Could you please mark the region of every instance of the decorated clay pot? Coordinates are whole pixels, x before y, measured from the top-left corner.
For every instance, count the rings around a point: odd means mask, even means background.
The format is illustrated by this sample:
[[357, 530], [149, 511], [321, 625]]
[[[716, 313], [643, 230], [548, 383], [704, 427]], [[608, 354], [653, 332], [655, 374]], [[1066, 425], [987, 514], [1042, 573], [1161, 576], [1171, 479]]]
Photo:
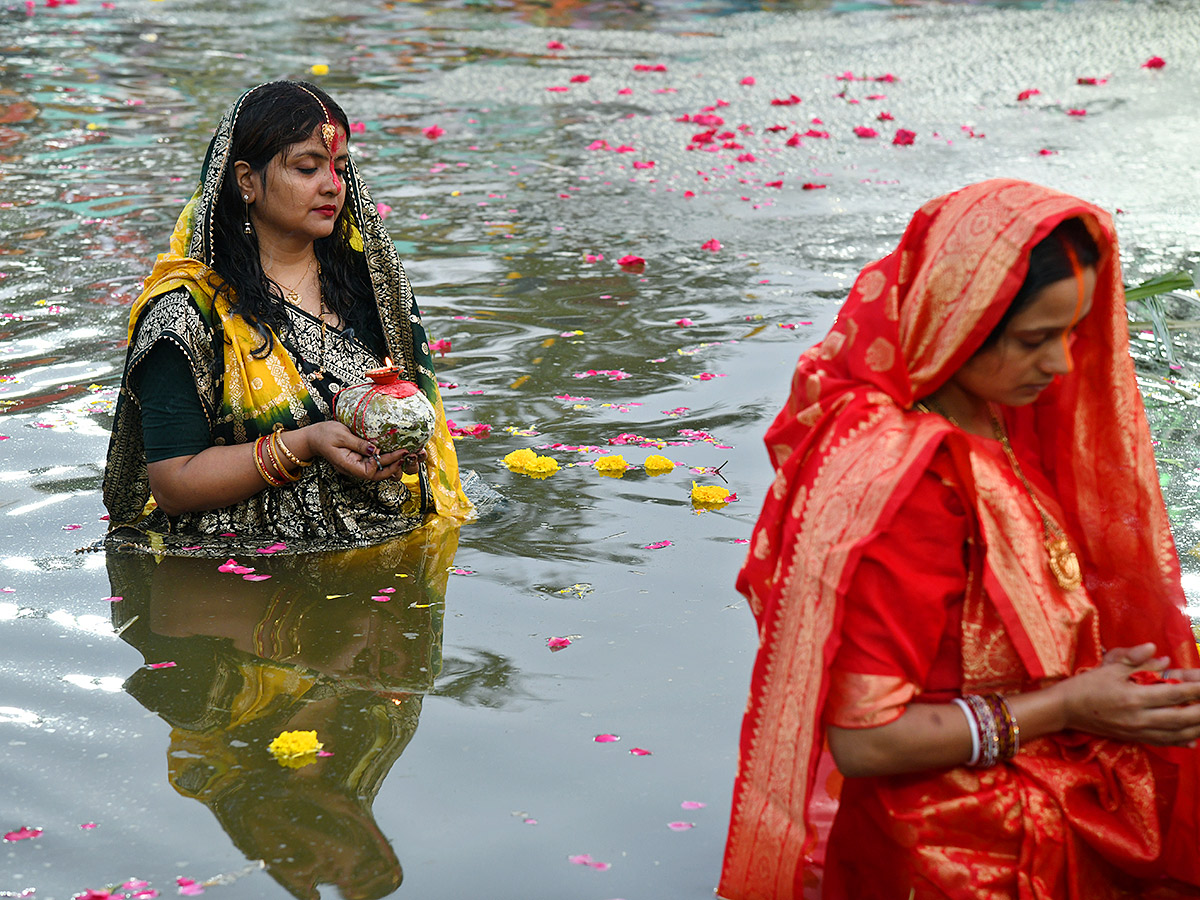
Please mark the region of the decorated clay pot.
[[416, 385], [399, 377], [401, 370], [397, 365], [365, 372], [371, 382], [347, 387], [335, 394], [333, 407], [336, 418], [359, 436], [373, 442], [382, 454], [402, 449], [412, 452], [420, 450], [432, 435], [437, 416], [432, 405]]

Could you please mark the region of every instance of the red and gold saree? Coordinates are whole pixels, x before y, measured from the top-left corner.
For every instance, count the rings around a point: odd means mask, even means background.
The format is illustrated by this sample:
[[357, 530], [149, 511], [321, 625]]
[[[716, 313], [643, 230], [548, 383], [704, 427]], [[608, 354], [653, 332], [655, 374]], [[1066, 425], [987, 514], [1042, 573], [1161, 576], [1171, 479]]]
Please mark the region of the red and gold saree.
[[[897, 250], [863, 270], [828, 337], [799, 358], [788, 402], [765, 436], [776, 471], [737, 584], [757, 618], [760, 642], [743, 729], [720, 896], [732, 900], [778, 900], [820, 896], [827, 841], [831, 868], [823, 896], [842, 898], [1096, 898], [1127, 896], [1200, 896], [1186, 884], [1200, 884], [1198, 751], [1153, 748], [1066, 732], [1027, 743], [1015, 759], [987, 770], [957, 768], [916, 775], [841, 781], [824, 751], [824, 723], [867, 726], [892, 720], [915, 698], [944, 702], [961, 691], [1030, 690], [1096, 665], [1104, 648], [1153, 641], [1176, 668], [1200, 665], [1183, 606], [1178, 567], [1131, 360], [1116, 240], [1109, 215], [1081, 200], [1025, 182], [994, 179], [933, 200], [915, 214]], [[939, 417], [914, 411], [913, 403], [937, 390], [983, 344], [1025, 278], [1030, 250], [1062, 220], [1081, 217], [1101, 249], [1093, 308], [1075, 332], [1075, 371], [1046, 390], [1034, 405], [1005, 412], [1014, 448], [1071, 539], [1085, 572], [1083, 588], [1065, 592], [1046, 567], [1040, 516], [998, 451]], [[904, 559], [905, 542], [924, 543], [931, 560], [945, 531], [947, 646], [928, 638], [930, 605], [896, 608], [929, 586], [920, 552]], [[926, 681], [855, 663], [873, 639], [882, 658], [911, 657]], [[896, 626], [871, 636], [847, 632], [873, 615]], [[879, 590], [882, 573], [908, 591]], [[843, 803], [831, 836], [828, 827], [840, 790]]]

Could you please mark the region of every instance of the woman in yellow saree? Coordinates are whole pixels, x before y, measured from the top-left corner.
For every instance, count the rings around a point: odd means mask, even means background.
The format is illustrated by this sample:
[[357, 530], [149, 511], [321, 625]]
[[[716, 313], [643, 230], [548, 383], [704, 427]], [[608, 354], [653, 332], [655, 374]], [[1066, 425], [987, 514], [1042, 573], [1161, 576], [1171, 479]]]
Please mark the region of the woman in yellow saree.
[[[463, 522], [473, 509], [462, 488], [420, 314], [400, 259], [348, 151], [349, 122], [343, 110], [318, 87], [303, 82], [271, 82], [247, 91], [223, 116], [208, 148], [199, 186], [179, 217], [168, 253], [161, 255], [131, 311], [128, 351], [104, 478], [104, 501], [110, 516], [109, 545], [167, 553], [207, 555], [291, 540], [311, 549], [369, 545], [406, 533], [434, 514]], [[383, 453], [332, 417], [333, 398], [340, 389], [366, 381], [364, 373], [387, 361], [396, 362], [432, 403], [437, 415], [435, 433], [421, 454]]]

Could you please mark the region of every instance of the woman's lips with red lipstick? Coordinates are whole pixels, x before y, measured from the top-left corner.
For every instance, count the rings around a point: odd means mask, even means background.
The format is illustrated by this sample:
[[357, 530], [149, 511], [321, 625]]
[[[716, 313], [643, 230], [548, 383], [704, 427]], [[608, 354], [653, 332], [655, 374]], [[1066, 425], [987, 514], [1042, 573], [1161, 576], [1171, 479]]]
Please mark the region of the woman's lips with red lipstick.
[[336, 206], [332, 205], [327, 205], [315, 209], [315, 211], [328, 217], [332, 217], [336, 216], [338, 211]]

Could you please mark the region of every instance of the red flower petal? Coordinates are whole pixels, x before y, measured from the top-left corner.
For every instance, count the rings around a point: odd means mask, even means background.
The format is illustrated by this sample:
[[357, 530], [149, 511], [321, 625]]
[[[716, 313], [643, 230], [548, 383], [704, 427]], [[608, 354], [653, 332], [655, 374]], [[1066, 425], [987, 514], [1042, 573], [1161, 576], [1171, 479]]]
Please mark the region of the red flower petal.
[[618, 265], [624, 268], [640, 271], [645, 266], [645, 262], [644, 258], [635, 255], [629, 254], [618, 259]]
[[806, 183], [802, 185], [802, 190], [809, 190], [824, 189], [828, 186], [824, 184]]
[[874, 138], [878, 136], [878, 132], [874, 129], [866, 126], [858, 126], [854, 128], [854, 134], [860, 138]]
[[446, 131], [437, 125], [431, 125], [423, 129], [423, 133], [425, 137], [431, 140], [435, 140], [444, 134]]
[[547, 42], [546, 49], [551, 50], [562, 50], [566, 49], [565, 45], [561, 42], [556, 40], [552, 40]]
[[902, 128], [897, 130], [892, 142], [895, 145], [907, 146], [912, 144], [917, 136], [915, 132]]
[[572, 83], [585, 83], [590, 81], [590, 76], [586, 74], [576, 74], [568, 80]]
[[1158, 56], [1153, 56], [1141, 65], [1143, 68], [1152, 69], [1162, 69], [1166, 64], [1165, 60]]
[[4, 840], [10, 842], [29, 839], [36, 838], [43, 833], [43, 829], [39, 828], [30, 828], [26, 826], [4, 834]]
[[1034, 88], [1032, 89], [1027, 89], [1020, 92], [1017, 97], [1017, 101], [1024, 101], [1032, 97], [1041, 94], [1040, 90]]
[[778, 181], [766, 182], [765, 187], [781, 189], [783, 185], [783, 180], [776, 180]]
[[547, 646], [552, 652], [556, 652], [570, 646], [573, 641], [568, 637], [551, 637], [547, 639]]
[[1080, 117], [1088, 115], [1086, 109], [1076, 108], [1078, 109], [1070, 109], [1066, 112], [1070, 116], [1075, 116]]
[[719, 240], [715, 238], [713, 238], [701, 244], [701, 248], [707, 250], [714, 252], [721, 250], [722, 246]]
[[655, 161], [633, 161], [633, 169], [649, 169], [655, 166]]

